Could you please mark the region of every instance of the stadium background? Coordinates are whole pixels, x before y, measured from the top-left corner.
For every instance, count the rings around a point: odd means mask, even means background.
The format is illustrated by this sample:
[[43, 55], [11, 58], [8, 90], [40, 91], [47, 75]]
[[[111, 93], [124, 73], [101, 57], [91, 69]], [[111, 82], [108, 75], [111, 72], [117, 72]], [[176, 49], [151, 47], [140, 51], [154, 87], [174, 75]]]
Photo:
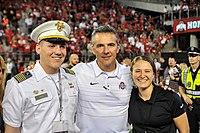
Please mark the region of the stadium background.
[[[29, 37], [32, 30], [39, 24], [45, 21], [55, 19], [60, 19], [69, 23], [72, 28], [71, 39], [67, 49], [68, 53], [66, 61], [71, 53], [77, 53], [79, 56], [81, 61], [86, 62], [90, 61], [94, 59], [90, 49], [90, 39], [92, 30], [96, 27], [105, 24], [109, 24], [117, 29], [121, 40], [121, 52], [118, 59], [120, 61], [126, 57], [132, 58], [141, 54], [148, 54], [155, 58], [163, 57], [166, 59], [173, 53], [178, 62], [187, 62], [187, 56], [185, 50], [190, 46], [199, 46], [199, 32], [174, 34], [173, 27], [174, 21], [183, 19], [194, 18], [199, 18], [200, 10], [200, 3], [196, 0], [119, 0], [44, 0], [18, 0], [18, 2], [11, 0], [0, 0], [0, 22], [0, 54], [6, 59], [11, 58], [18, 67], [24, 66], [25, 67], [38, 58], [34, 50], [35, 44]], [[179, 5], [180, 9], [175, 10], [175, 5]]]

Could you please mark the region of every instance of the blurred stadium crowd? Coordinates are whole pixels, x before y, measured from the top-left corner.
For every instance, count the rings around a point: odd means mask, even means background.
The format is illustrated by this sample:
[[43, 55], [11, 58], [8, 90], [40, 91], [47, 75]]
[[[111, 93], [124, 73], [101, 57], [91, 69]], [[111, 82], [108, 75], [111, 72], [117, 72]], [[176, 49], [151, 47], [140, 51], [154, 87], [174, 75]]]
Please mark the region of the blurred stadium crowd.
[[[32, 30], [38, 25], [48, 20], [55, 20], [57, 19], [65, 21], [71, 26], [72, 30], [70, 42], [68, 44], [67, 49], [68, 53], [67, 58], [73, 53], [79, 54], [80, 61], [86, 62], [94, 59], [90, 49], [90, 39], [93, 29], [101, 25], [108, 24], [116, 28], [119, 34], [122, 46], [121, 49], [121, 59], [126, 57], [133, 58], [137, 54], [142, 54], [140, 55], [149, 54], [154, 55], [160, 52], [164, 46], [173, 38], [173, 33], [164, 31], [159, 27], [163, 27], [163, 22], [162, 17], [155, 19], [153, 15], [148, 15], [134, 8], [120, 5], [120, 4], [112, 0], [44, 0], [18, 0], [18, 2], [11, 0], [1, 0], [0, 5], [2, 8], [0, 12], [0, 35], [0, 53], [6, 61], [9, 57], [19, 67], [17, 68], [27, 66], [31, 62], [36, 60], [37, 56], [35, 52], [35, 44], [29, 37]], [[185, 3], [189, 4], [189, 3], [181, 1], [182, 3], [181, 8]]]

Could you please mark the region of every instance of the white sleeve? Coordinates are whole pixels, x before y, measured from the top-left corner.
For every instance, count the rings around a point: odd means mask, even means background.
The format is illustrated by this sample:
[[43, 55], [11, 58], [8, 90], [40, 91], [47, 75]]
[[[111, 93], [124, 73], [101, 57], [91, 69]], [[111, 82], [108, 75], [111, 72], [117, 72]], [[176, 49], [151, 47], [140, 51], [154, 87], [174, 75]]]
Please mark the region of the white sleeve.
[[5, 92], [2, 105], [3, 109], [3, 118], [5, 123], [13, 127], [19, 127], [21, 126], [22, 118], [22, 114], [23, 102], [22, 93], [20, 93], [20, 88], [18, 83], [13, 77], [12, 79], [8, 81], [5, 90]]

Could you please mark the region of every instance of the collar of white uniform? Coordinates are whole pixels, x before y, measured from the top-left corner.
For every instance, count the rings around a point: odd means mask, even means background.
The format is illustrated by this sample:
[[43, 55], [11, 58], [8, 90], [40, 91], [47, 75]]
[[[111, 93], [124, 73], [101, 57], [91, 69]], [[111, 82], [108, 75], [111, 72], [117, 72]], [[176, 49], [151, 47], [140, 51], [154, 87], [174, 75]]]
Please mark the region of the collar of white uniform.
[[[49, 77], [49, 76], [44, 70], [40, 64], [39, 61], [36, 61], [36, 63], [33, 69], [33, 72], [35, 76], [37, 81], [39, 81], [47, 77]], [[61, 69], [60, 67], [61, 79], [63, 76], [67, 77], [67, 76], [63, 74], [65, 74], [64, 69]]]
[[[99, 75], [104, 74], [107, 73], [100, 69], [100, 68], [97, 63], [97, 60], [95, 60], [92, 62], [92, 66], [93, 66], [96, 77], [101, 76]], [[121, 78], [121, 74], [119, 66], [120, 68], [120, 66], [117, 60], [116, 61], [116, 68], [113, 72], [112, 77], [116, 77]]]

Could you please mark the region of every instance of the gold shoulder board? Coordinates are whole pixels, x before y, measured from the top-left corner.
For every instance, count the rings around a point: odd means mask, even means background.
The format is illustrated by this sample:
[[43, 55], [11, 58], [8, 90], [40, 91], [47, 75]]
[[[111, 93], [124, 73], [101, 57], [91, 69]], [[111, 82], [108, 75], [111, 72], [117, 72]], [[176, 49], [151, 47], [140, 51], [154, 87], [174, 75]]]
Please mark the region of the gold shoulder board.
[[75, 74], [73, 70], [66, 68], [64, 68], [65, 72], [73, 75]]
[[25, 71], [27, 72], [20, 73], [14, 76], [14, 77], [18, 82], [19, 83], [23, 81], [24, 81], [32, 76], [32, 75], [29, 71]]

